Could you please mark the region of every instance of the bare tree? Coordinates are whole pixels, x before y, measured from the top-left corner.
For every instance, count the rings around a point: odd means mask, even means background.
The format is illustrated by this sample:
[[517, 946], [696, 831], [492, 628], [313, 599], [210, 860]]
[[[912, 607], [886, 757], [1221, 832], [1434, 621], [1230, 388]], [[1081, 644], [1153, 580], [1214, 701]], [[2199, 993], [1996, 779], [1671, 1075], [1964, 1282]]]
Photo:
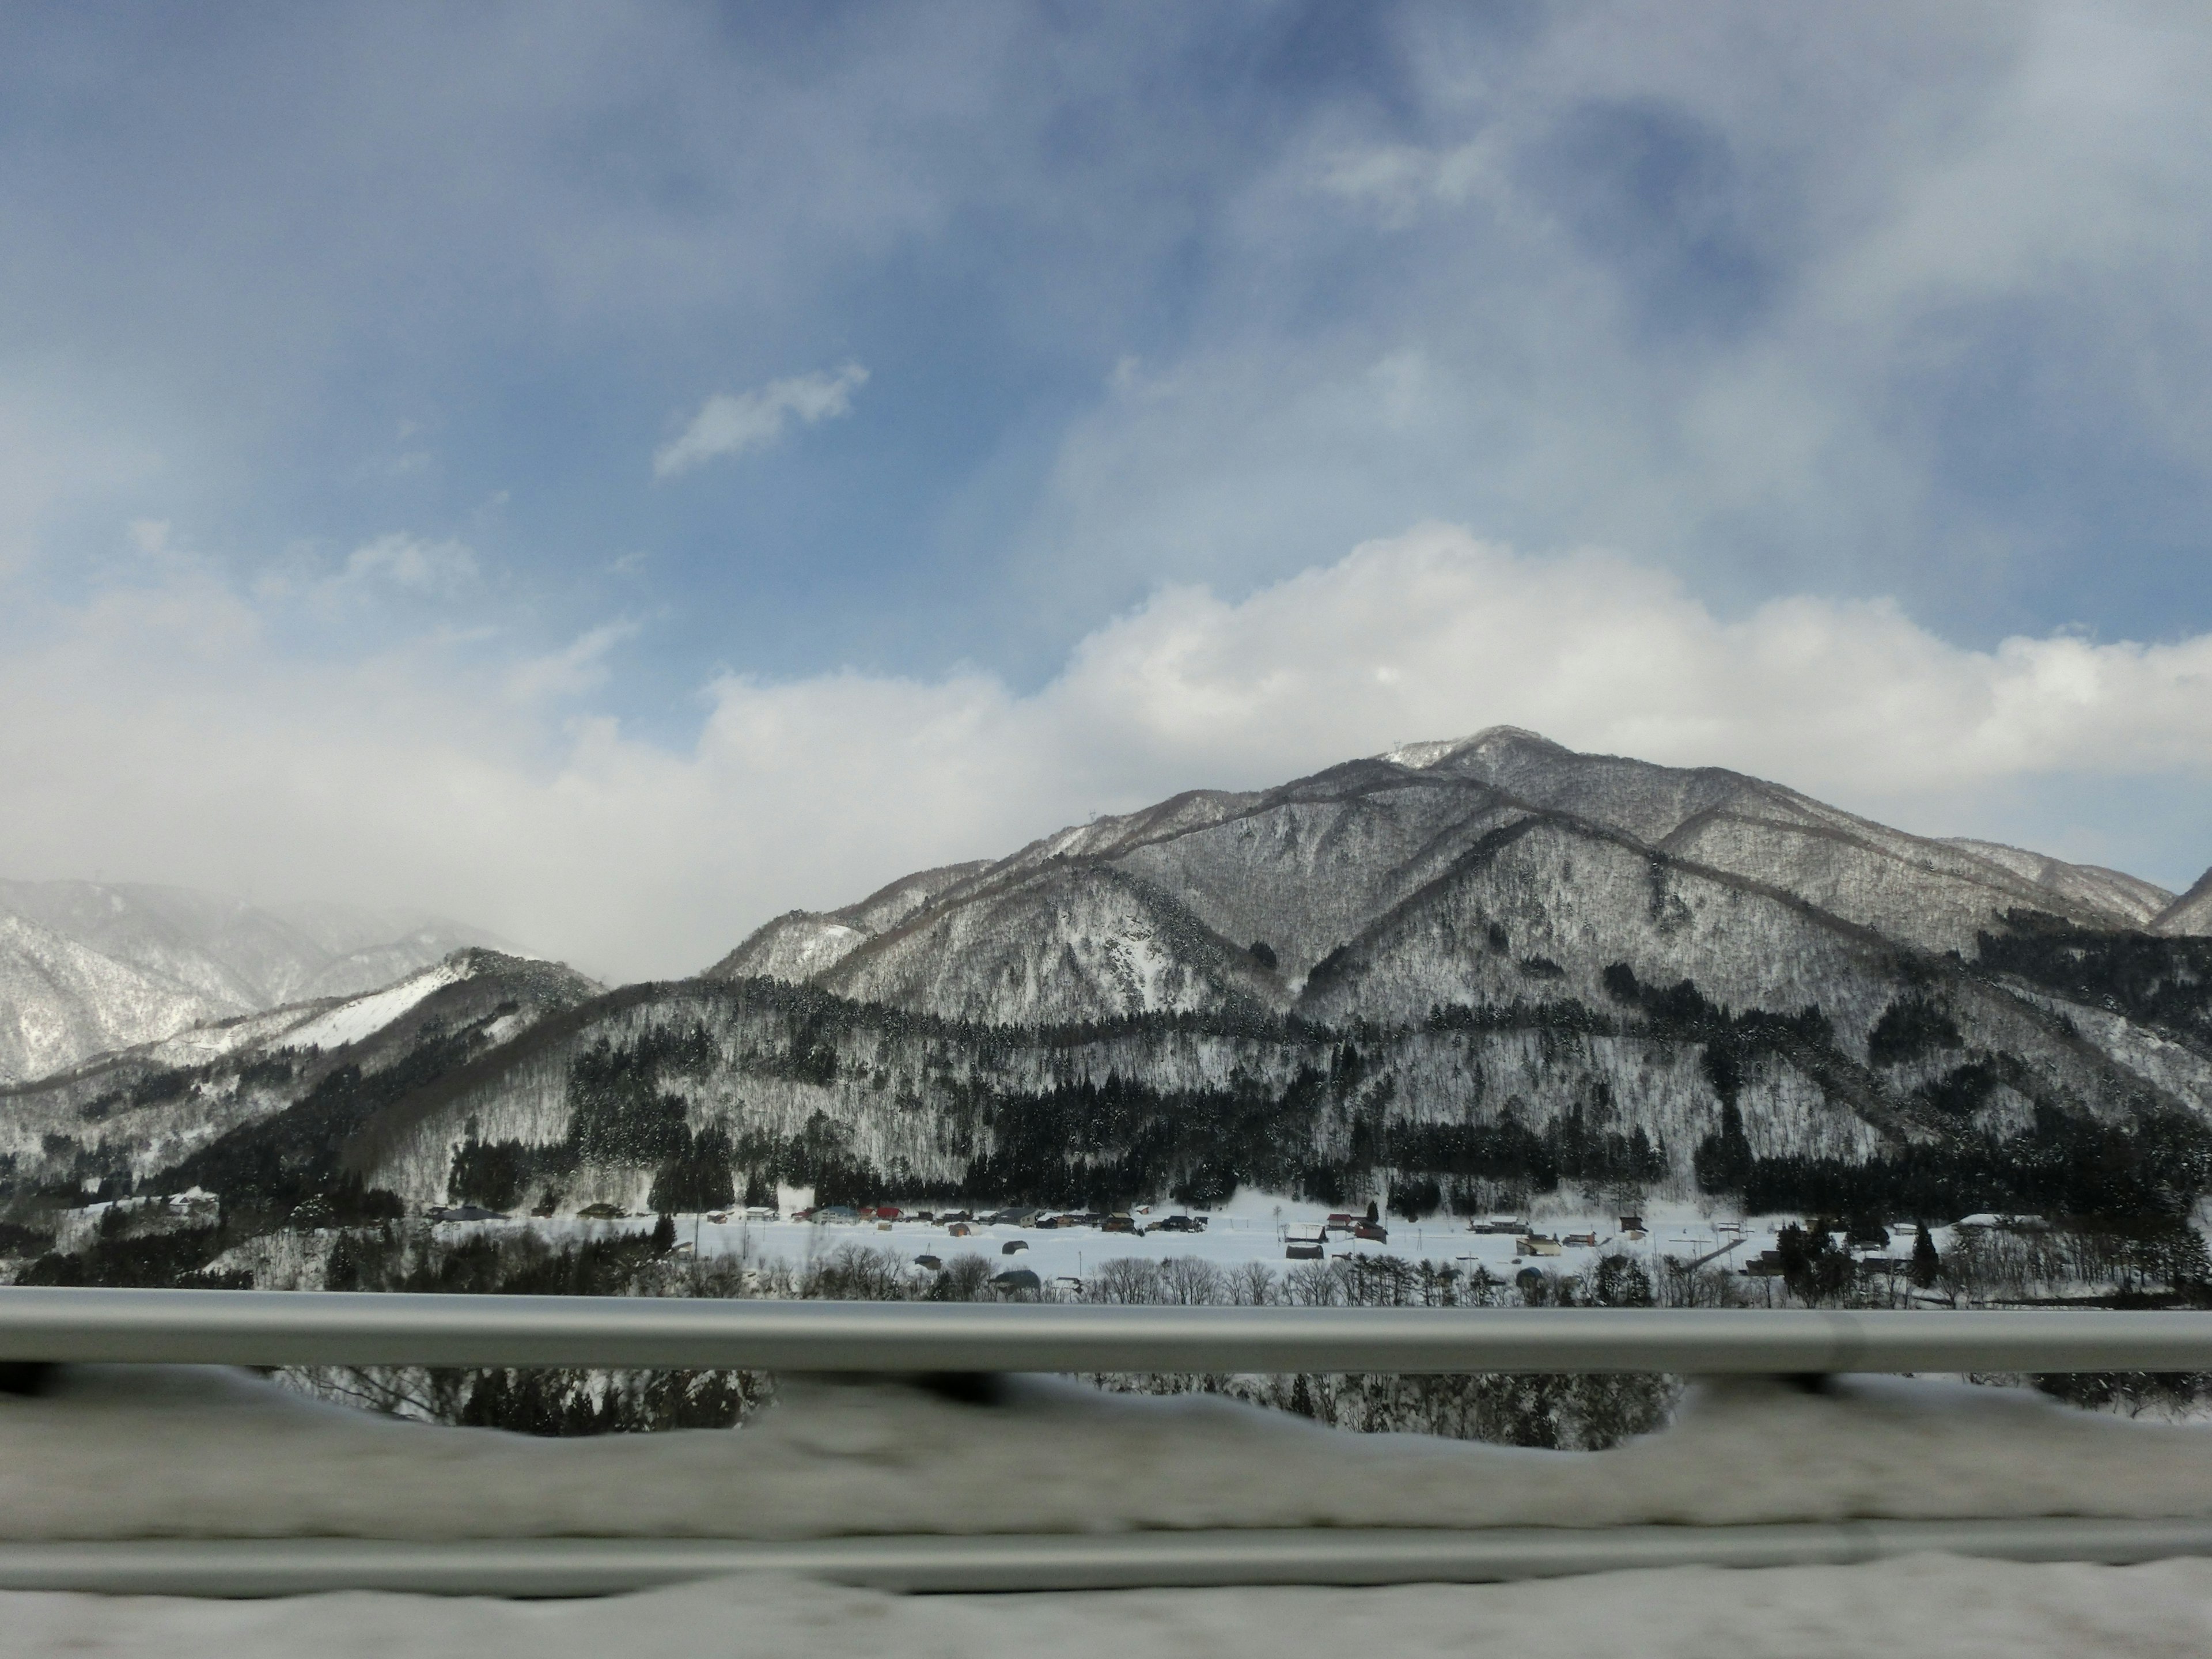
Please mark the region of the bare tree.
[[945, 1264], [929, 1292], [931, 1299], [963, 1302], [981, 1300], [984, 1296], [993, 1273], [991, 1264], [982, 1256], [970, 1253], [957, 1256]]
[[1111, 1304], [1157, 1304], [1164, 1299], [1158, 1266], [1146, 1258], [1126, 1257], [1106, 1261], [1095, 1272], [1084, 1289], [1086, 1301]]
[[1199, 1256], [1169, 1257], [1158, 1264], [1159, 1299], [1170, 1304], [1197, 1305], [1215, 1304], [1229, 1300], [1227, 1279], [1219, 1268]]
[[904, 1258], [894, 1250], [845, 1244], [813, 1266], [807, 1277], [803, 1294], [811, 1298], [841, 1300], [893, 1301], [907, 1299], [908, 1275]]
[[1285, 1274], [1283, 1283], [1283, 1300], [1293, 1305], [1310, 1306], [1340, 1306], [1347, 1300], [1343, 1276], [1325, 1261], [1303, 1261]]
[[1241, 1264], [1227, 1275], [1228, 1297], [1233, 1304], [1242, 1306], [1267, 1306], [1278, 1300], [1280, 1293], [1276, 1274], [1266, 1262], [1253, 1261]]

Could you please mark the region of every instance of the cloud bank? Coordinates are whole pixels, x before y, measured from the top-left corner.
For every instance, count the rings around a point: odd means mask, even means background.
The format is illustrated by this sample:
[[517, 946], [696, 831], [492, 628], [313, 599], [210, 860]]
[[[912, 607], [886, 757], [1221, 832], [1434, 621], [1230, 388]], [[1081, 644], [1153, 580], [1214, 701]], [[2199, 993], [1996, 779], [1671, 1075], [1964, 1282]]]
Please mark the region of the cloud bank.
[[772, 446], [780, 440], [793, 418], [808, 426], [849, 414], [853, 393], [867, 382], [869, 371], [857, 362], [848, 362], [832, 374], [817, 372], [777, 380], [739, 394], [715, 394], [708, 398], [681, 434], [655, 453], [653, 469], [656, 477], [671, 477], [713, 459], [737, 457]]
[[2153, 646], [2049, 634], [1969, 650], [1940, 639], [1891, 605], [1788, 598], [1725, 618], [1655, 568], [1600, 550], [1534, 556], [1429, 524], [1235, 600], [1171, 586], [1087, 636], [1048, 684], [1024, 695], [983, 671], [922, 678], [842, 672], [777, 682], [731, 674], [709, 683], [696, 741], [678, 749], [651, 743], [578, 706], [608, 672], [632, 625], [598, 629], [551, 656], [503, 655], [496, 642], [431, 636], [368, 659], [315, 658], [288, 647], [282, 617], [201, 567], [178, 562], [58, 621], [44, 645], [1, 660], [0, 847], [9, 873], [167, 879], [251, 893], [428, 904], [618, 978], [694, 972], [781, 909], [842, 903], [911, 868], [1003, 852], [1092, 811], [1127, 809], [1188, 787], [1255, 787], [1405, 742], [1513, 722], [1582, 748], [1746, 769], [1926, 832], [2033, 836], [2033, 824], [2002, 818], [2007, 793], [2061, 776], [2111, 792], [2146, 775], [2179, 781], [2212, 803], [2212, 635]]

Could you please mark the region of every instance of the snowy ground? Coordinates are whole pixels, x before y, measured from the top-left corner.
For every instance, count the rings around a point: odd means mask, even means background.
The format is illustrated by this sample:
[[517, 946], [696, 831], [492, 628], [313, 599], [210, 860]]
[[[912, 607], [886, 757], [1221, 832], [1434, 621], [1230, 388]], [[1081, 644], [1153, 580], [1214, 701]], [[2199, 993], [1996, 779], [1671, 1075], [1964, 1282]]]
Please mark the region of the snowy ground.
[[958, 1534], [1296, 1526], [1588, 1526], [2057, 1516], [2212, 1517], [2212, 1429], [2116, 1419], [2074, 1410], [2027, 1392], [1895, 1378], [1852, 1378], [1823, 1396], [1754, 1380], [1700, 1386], [1666, 1429], [1601, 1453], [1546, 1452], [1407, 1435], [1341, 1433], [1286, 1414], [1201, 1395], [1161, 1398], [1104, 1395], [1073, 1382], [1024, 1379], [1002, 1406], [965, 1406], [897, 1384], [786, 1381], [777, 1403], [744, 1428], [552, 1440], [396, 1420], [315, 1401], [247, 1376], [207, 1368], [80, 1368], [46, 1397], [0, 1396], [0, 1538], [710, 1536], [795, 1540], [861, 1534]]
[[[1607, 1453], [1545, 1453], [1407, 1437], [1346, 1435], [1218, 1399], [1104, 1396], [1072, 1383], [1027, 1379], [1003, 1407], [965, 1407], [895, 1385], [789, 1382], [780, 1402], [745, 1429], [550, 1441], [379, 1419], [305, 1399], [243, 1374], [202, 1368], [82, 1368], [44, 1398], [0, 1397], [0, 1539], [322, 1535], [416, 1538], [702, 1535], [798, 1538], [866, 1532], [1082, 1531], [1146, 1527], [1722, 1523], [1871, 1516], [2212, 1516], [2212, 1430], [2097, 1418], [2029, 1395], [1909, 1379], [1851, 1378], [1827, 1396], [1749, 1381], [1698, 1389], [1669, 1428]], [[1624, 1572], [1525, 1584], [903, 1598], [757, 1576], [594, 1601], [535, 1604], [363, 1594], [244, 1604], [23, 1594], [0, 1595], [0, 1654], [156, 1653], [179, 1659], [315, 1655], [596, 1656], [611, 1650], [752, 1655], [884, 1650], [919, 1656], [1316, 1654], [1693, 1656], [1788, 1655], [2180, 1656], [2212, 1652], [2212, 1561], [2121, 1568], [1976, 1562], [1933, 1555], [1849, 1568]]]
[[1517, 1584], [1350, 1589], [1258, 1589], [901, 1598], [787, 1579], [730, 1579], [594, 1601], [522, 1603], [357, 1594], [283, 1601], [228, 1603], [51, 1595], [0, 1595], [0, 1627], [11, 1656], [161, 1653], [167, 1659], [269, 1659], [467, 1656], [467, 1659], [598, 1659], [608, 1653], [789, 1655], [892, 1652], [923, 1659], [1046, 1654], [1066, 1659], [1229, 1656], [1498, 1656], [1500, 1659], [1712, 1659], [1715, 1655], [1849, 1659], [1881, 1652], [1961, 1659], [2170, 1659], [2212, 1652], [2212, 1561], [2174, 1561], [2125, 1568], [2015, 1565], [1929, 1555], [1867, 1566], [1732, 1571], [1682, 1568]]
[[[1182, 1211], [1160, 1204], [1133, 1217], [1151, 1230], [1141, 1235], [1104, 1232], [1095, 1227], [1054, 1229], [974, 1224], [966, 1237], [954, 1237], [945, 1224], [903, 1218], [894, 1222], [713, 1221], [689, 1214], [677, 1218], [678, 1243], [708, 1258], [732, 1256], [801, 1265], [848, 1246], [890, 1250], [907, 1258], [978, 1254], [999, 1270], [1026, 1267], [1045, 1281], [1085, 1279], [1103, 1263], [1118, 1258], [1200, 1257], [1226, 1271], [1246, 1262], [1261, 1262], [1279, 1273], [1297, 1265], [1285, 1255], [1289, 1228], [1325, 1220], [1329, 1206], [1243, 1192], [1200, 1232], [1160, 1231], [1157, 1224]], [[1439, 1215], [1415, 1224], [1389, 1218], [1387, 1243], [1329, 1236], [1328, 1255], [1385, 1255], [1468, 1271], [1479, 1265], [1493, 1278], [1505, 1279], [1528, 1265], [1564, 1274], [1589, 1272], [1602, 1255], [1626, 1254], [1653, 1266], [1663, 1255], [1687, 1261], [1736, 1245], [1714, 1260], [1715, 1267], [1739, 1266], [1774, 1245], [1778, 1218], [1738, 1222], [1684, 1205], [1652, 1206], [1642, 1238], [1621, 1233], [1616, 1214], [1549, 1207], [1530, 1220], [1534, 1231], [1561, 1240], [1578, 1235], [1596, 1240], [1590, 1245], [1562, 1245], [1559, 1255], [1521, 1257], [1516, 1233], [1476, 1232], [1470, 1220]], [[453, 1229], [534, 1230], [558, 1240], [599, 1228], [649, 1229], [652, 1217], [597, 1223], [570, 1218], [441, 1224]], [[1911, 1236], [1893, 1235], [1888, 1253], [1901, 1259], [1911, 1250]], [[1948, 1229], [1934, 1229], [1938, 1248], [1948, 1246]]]

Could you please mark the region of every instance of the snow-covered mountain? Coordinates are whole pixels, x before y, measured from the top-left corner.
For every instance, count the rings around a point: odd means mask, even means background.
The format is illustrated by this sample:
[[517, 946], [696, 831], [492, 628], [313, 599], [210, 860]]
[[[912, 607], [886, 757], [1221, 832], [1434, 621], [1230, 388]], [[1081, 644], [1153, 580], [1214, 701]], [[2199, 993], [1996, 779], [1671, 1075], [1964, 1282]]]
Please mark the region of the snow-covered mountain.
[[1402, 1210], [1512, 1203], [1568, 1182], [1587, 1193], [1710, 1192], [1747, 1205], [1944, 1216], [1992, 1208], [2179, 1215], [2212, 1185], [2212, 939], [2194, 934], [2187, 901], [2129, 877], [1996, 845], [1911, 836], [1744, 775], [1580, 755], [1504, 728], [1346, 764], [1270, 790], [1195, 793], [1051, 836], [1002, 860], [921, 872], [839, 911], [778, 917], [699, 979], [599, 992], [562, 969], [511, 963], [442, 984], [176, 1036], [36, 1089], [0, 1091], [9, 1182], [20, 1198], [92, 1178], [223, 1192], [228, 1214], [374, 1213], [457, 1199], [560, 1214], [587, 1206], [699, 1208], [800, 1184], [828, 1200], [937, 1197], [1090, 1206], [1171, 1195], [1205, 1204], [1245, 1183], [1337, 1202], [1384, 1196]]
[[321, 905], [259, 907], [187, 889], [129, 884], [0, 881], [0, 1082], [19, 1081], [65, 1068], [101, 1052], [157, 1039], [196, 1024], [319, 998], [344, 996], [386, 984], [465, 946], [501, 945], [483, 930], [416, 913]]
[[[2066, 1136], [2136, 1133], [2142, 1124], [2212, 1124], [2212, 943], [2144, 933], [2174, 902], [2151, 884], [2006, 847], [1911, 836], [1744, 775], [1577, 755], [1524, 732], [1498, 730], [1346, 764], [1269, 791], [1197, 793], [1051, 836], [1000, 860], [921, 872], [839, 911], [778, 917], [698, 981], [621, 991], [528, 1033], [428, 1109], [368, 1127], [349, 1144], [352, 1168], [418, 1202], [476, 1189], [488, 1200], [639, 1205], [681, 1188], [703, 1146], [738, 1189], [783, 1179], [848, 1194], [949, 1192], [1064, 1203], [1121, 1192], [1216, 1194], [1243, 1179], [1323, 1193], [1462, 1188], [1474, 1193], [1565, 1178], [1594, 1184], [1804, 1183], [1821, 1170], [1885, 1170], [1931, 1202], [2002, 1188], [2003, 1167], [2058, 1168], [2083, 1156]], [[500, 1184], [469, 1189], [480, 1148], [497, 1146]]]
[[184, 1164], [216, 1142], [324, 1096], [392, 1097], [532, 1029], [539, 1020], [599, 996], [605, 988], [564, 967], [472, 947], [461, 950], [375, 990], [352, 996], [324, 997], [190, 1028], [157, 1040], [105, 1053], [71, 1069], [0, 1089], [0, 1163], [18, 1188], [74, 1188], [87, 1181], [129, 1183]]
[[1648, 978], [1691, 975], [1738, 1003], [1771, 1004], [1777, 992], [1820, 1000], [1815, 962], [1868, 936], [1923, 951], [1966, 951], [2010, 912], [2035, 911], [2091, 928], [2145, 927], [2174, 896], [2138, 878], [1987, 843], [1929, 840], [1882, 827], [1778, 786], [1719, 769], [1684, 770], [1571, 751], [1528, 732], [1498, 727], [1458, 742], [1420, 744], [1261, 793], [1192, 792], [1146, 811], [1061, 831], [998, 862], [925, 872], [844, 911], [779, 917], [709, 972], [805, 980], [852, 998], [998, 1024], [1048, 1023], [1253, 1005], [1278, 1012], [1417, 1014], [1436, 1001], [1527, 994], [1544, 975], [1588, 998], [1607, 963], [1626, 960]]

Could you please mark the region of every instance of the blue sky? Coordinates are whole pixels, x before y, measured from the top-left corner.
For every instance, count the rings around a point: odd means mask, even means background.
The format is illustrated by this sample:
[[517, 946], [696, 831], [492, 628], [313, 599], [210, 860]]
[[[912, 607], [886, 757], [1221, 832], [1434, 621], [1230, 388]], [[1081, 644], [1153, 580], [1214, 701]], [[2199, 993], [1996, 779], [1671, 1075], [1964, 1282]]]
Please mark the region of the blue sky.
[[[1581, 5], [157, 7], [16, 4], [0, 13], [0, 653], [24, 786], [0, 812], [0, 861], [14, 874], [105, 873], [435, 903], [624, 971], [672, 971], [763, 915], [1196, 783], [1251, 784], [1395, 741], [1516, 719], [1574, 743], [1755, 769], [1925, 831], [2001, 835], [2182, 884], [2206, 862], [2212, 418], [2212, 118], [2203, 14], [2189, 6], [1669, 4]], [[1554, 694], [1578, 651], [1407, 677], [1385, 605], [1332, 645], [1404, 692], [1354, 720], [1249, 629], [1291, 591], [1344, 603], [1354, 550], [1428, 525], [1464, 532], [1468, 628], [1515, 640], [1638, 592], [1653, 607], [1618, 636], [1650, 644], [1606, 704]], [[1066, 722], [1103, 662], [1197, 637], [1239, 689]], [[1751, 719], [1716, 662], [1765, 662], [1776, 709], [1823, 698], [1851, 714], [1824, 736]], [[1789, 618], [1814, 614], [1858, 647], [1808, 653]], [[920, 812], [907, 768], [969, 782]], [[1540, 626], [1504, 625], [1507, 592], [1547, 606]], [[503, 849], [524, 834], [548, 849], [523, 871]]]

